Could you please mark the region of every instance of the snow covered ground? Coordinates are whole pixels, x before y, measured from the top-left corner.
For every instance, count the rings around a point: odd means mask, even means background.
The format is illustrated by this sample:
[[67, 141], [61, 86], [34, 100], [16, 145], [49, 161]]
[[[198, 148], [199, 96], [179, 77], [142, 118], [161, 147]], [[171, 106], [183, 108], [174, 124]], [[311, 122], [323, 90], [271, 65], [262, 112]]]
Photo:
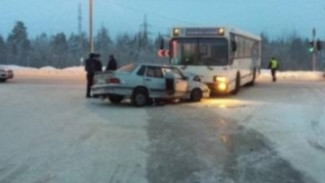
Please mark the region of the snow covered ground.
[[254, 87], [250, 88], [244, 87], [237, 96], [206, 99], [199, 103], [172, 104], [138, 109], [126, 103], [119, 105], [112, 105], [105, 101], [84, 98], [85, 80], [83, 67], [69, 68], [60, 70], [48, 67], [38, 69], [9, 67], [15, 70], [16, 79], [0, 85], [0, 182], [119, 182], [123, 183], [140, 182], [164, 183], [169, 182], [197, 182], [254, 183], [289, 182], [322, 183], [325, 179], [325, 113], [325, 82], [321, 73], [305, 72], [289, 72], [279, 73], [279, 82], [272, 84], [268, 71], [264, 71]]
[[[277, 72], [277, 76], [279, 79], [286, 80], [318, 80], [323, 78], [324, 77], [324, 73], [319, 71], [315, 72], [311, 71], [279, 71]], [[270, 79], [271, 78], [270, 76], [271, 74], [269, 70], [261, 70], [261, 74], [259, 79], [262, 80]]]
[[[220, 108], [214, 112], [226, 119], [235, 121], [247, 129], [251, 129], [265, 136], [271, 143], [276, 153], [284, 159], [288, 161], [292, 167], [311, 179], [305, 182], [324, 182], [325, 178], [325, 136], [325, 80], [319, 81], [319, 78], [313, 81], [311, 76], [308, 81], [294, 80], [290, 79], [290, 81], [286, 80], [275, 83], [265, 82], [266, 80], [260, 80], [254, 88], [250, 88], [243, 91], [238, 96], [220, 100], [209, 100], [199, 105], [211, 108], [218, 107]], [[250, 158], [260, 161], [262, 167], [268, 164], [272, 161], [272, 155], [270, 160], [265, 160], [270, 156], [266, 153], [263, 157]], [[247, 158], [239, 156], [239, 160]], [[298, 78], [302, 77], [298, 75]]]

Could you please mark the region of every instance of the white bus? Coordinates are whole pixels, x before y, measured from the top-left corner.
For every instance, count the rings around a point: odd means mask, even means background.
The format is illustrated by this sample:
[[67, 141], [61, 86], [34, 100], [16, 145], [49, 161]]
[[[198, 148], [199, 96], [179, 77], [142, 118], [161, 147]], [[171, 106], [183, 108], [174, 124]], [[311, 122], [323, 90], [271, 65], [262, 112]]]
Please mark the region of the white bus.
[[254, 85], [256, 77], [260, 72], [261, 60], [261, 37], [232, 28], [219, 27], [211, 28], [187, 28], [177, 27], [172, 29], [172, 33], [170, 41], [170, 47], [169, 52], [170, 60], [170, 64], [174, 65], [180, 68], [184, 71], [196, 74], [200, 76], [202, 81], [206, 83], [213, 93], [220, 94], [230, 93], [237, 94], [243, 85]]

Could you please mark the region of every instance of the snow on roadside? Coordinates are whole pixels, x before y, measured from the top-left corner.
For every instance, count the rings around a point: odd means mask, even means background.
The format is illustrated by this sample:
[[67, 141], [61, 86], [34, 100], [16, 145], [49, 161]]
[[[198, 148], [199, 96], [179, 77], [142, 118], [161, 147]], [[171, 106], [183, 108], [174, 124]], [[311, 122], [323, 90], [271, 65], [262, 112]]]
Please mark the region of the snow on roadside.
[[[324, 77], [324, 73], [319, 71], [315, 72], [311, 71], [278, 71], [277, 73], [277, 77], [278, 79], [293, 80], [318, 80], [323, 78]], [[260, 79], [265, 80], [271, 80], [271, 74], [269, 70], [267, 70], [263, 69], [262, 71], [261, 69], [261, 74], [259, 77]]]
[[57, 70], [57, 68], [50, 66], [44, 66], [46, 67], [41, 67], [40, 70], [50, 71]]
[[68, 68], [59, 69], [51, 66], [47, 66], [39, 68], [24, 67], [20, 66], [12, 65], [0, 65], [0, 68], [9, 69], [14, 71], [15, 76], [19, 76], [20, 75], [26, 77], [30, 76], [42, 77], [80, 77], [85, 75], [84, 67], [82, 66], [66, 67]]
[[0, 65], [0, 68], [14, 70], [14, 71], [27, 70], [37, 70], [37, 68], [27, 67], [20, 66], [14, 65]]

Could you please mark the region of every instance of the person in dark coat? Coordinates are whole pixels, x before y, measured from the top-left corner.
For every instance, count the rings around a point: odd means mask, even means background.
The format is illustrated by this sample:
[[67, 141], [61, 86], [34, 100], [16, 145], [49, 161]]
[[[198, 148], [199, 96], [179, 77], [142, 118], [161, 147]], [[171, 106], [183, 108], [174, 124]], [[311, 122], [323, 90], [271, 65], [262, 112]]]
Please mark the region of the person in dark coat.
[[106, 68], [106, 71], [115, 71], [117, 68], [117, 63], [113, 55], [110, 55], [109, 58], [108, 64]]
[[87, 73], [87, 85], [86, 98], [90, 98], [92, 97], [90, 92], [92, 87], [94, 78], [95, 72], [99, 72], [102, 71], [102, 65], [100, 61], [100, 56], [99, 54], [91, 53], [85, 63], [85, 69]]

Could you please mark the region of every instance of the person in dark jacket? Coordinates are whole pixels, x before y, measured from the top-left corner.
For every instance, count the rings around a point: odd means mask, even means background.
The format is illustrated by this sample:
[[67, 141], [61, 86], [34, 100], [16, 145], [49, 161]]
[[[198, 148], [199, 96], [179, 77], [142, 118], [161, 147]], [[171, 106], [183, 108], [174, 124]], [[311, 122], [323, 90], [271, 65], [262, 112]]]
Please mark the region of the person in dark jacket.
[[102, 65], [100, 61], [100, 56], [99, 54], [91, 53], [85, 63], [85, 69], [87, 73], [87, 85], [86, 98], [90, 98], [92, 97], [90, 93], [94, 78], [95, 72], [99, 72], [102, 71]]
[[106, 71], [115, 71], [117, 68], [117, 63], [113, 55], [110, 55], [109, 58], [108, 64], [106, 68]]
[[273, 81], [274, 82], [276, 82], [277, 78], [276, 80], [276, 71], [277, 71], [279, 67], [279, 63], [278, 62], [275, 58], [276, 57], [272, 57], [270, 61], [269, 66], [268, 68], [271, 69], [271, 73]]

